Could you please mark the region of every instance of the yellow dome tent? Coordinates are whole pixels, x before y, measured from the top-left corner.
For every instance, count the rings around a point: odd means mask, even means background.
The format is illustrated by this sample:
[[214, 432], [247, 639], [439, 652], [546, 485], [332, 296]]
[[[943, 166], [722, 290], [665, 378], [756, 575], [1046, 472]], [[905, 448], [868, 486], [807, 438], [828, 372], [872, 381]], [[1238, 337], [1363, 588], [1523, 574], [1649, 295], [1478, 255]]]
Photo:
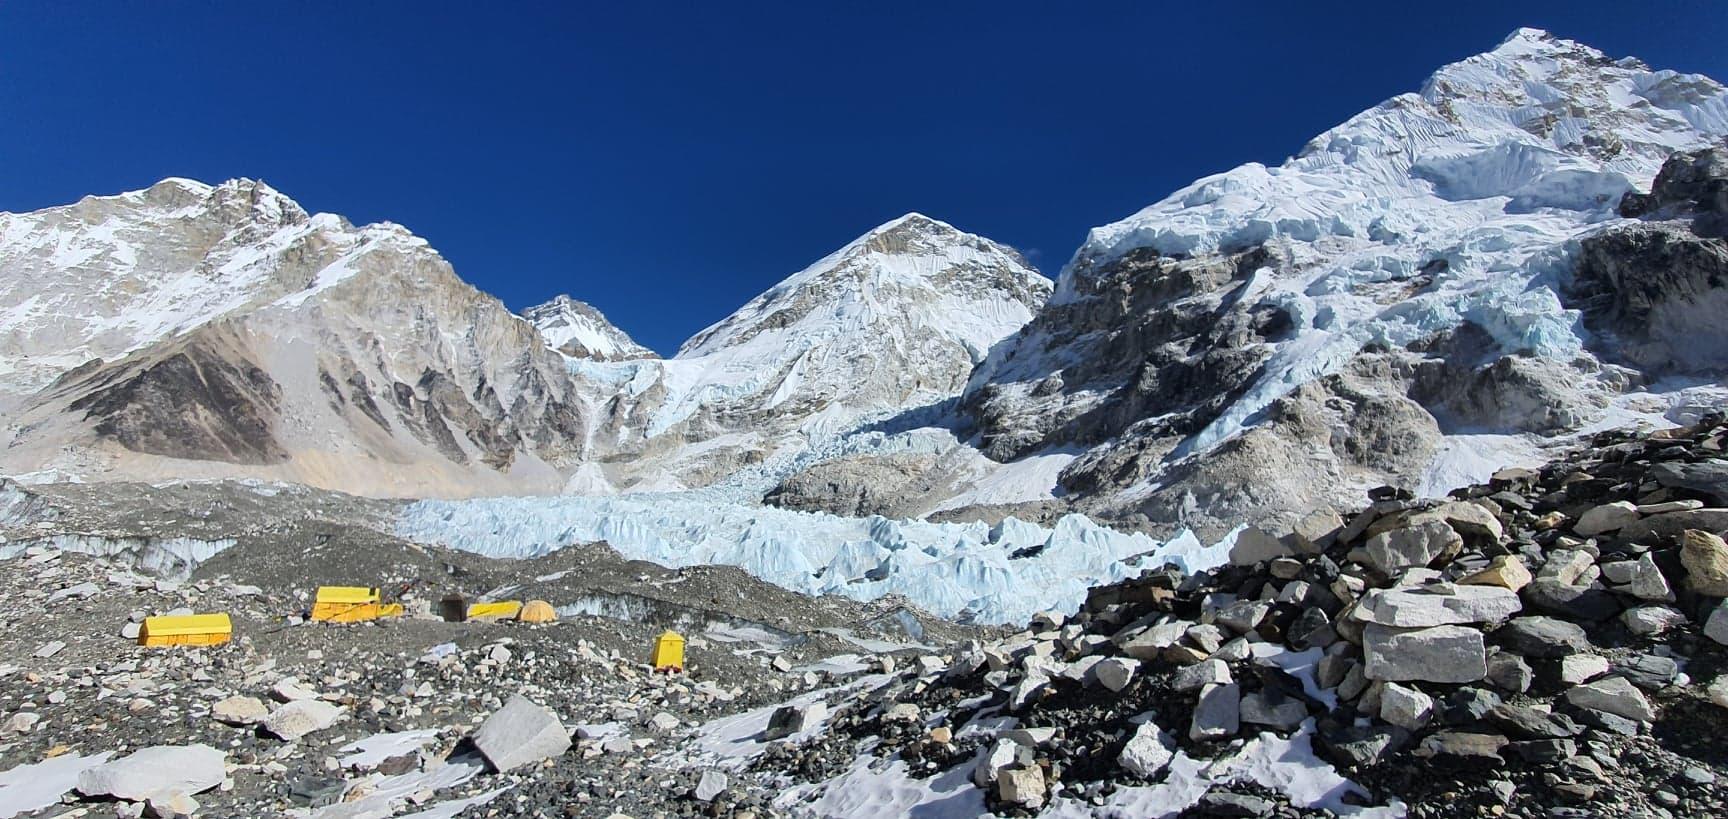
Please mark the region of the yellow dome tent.
[[531, 600], [524, 604], [517, 617], [519, 622], [528, 623], [545, 623], [556, 622], [558, 618], [556, 610], [547, 602], [543, 600]]

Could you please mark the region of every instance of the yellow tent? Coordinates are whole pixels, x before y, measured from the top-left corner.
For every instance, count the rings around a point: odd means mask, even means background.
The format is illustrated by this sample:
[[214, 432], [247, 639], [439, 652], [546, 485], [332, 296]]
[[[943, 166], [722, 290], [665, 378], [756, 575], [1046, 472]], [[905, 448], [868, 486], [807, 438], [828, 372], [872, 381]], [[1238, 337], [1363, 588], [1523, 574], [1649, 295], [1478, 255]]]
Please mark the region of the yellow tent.
[[662, 633], [656, 640], [652, 654], [651, 662], [655, 670], [683, 671], [686, 639], [677, 633], [669, 630]]
[[474, 603], [468, 606], [466, 615], [468, 620], [494, 620], [515, 618], [524, 605], [519, 601], [498, 601], [496, 602]]
[[144, 646], [160, 646], [183, 645], [204, 646], [224, 644], [231, 639], [232, 625], [229, 615], [224, 613], [172, 616], [147, 617], [139, 629], [138, 644]]
[[556, 610], [547, 602], [543, 600], [531, 600], [524, 604], [517, 616], [518, 621], [526, 623], [546, 623], [555, 622], [559, 619]]
[[400, 604], [382, 604], [380, 590], [376, 587], [323, 586], [318, 589], [311, 615], [311, 620], [325, 622], [360, 622], [384, 617], [401, 615], [403, 609]]

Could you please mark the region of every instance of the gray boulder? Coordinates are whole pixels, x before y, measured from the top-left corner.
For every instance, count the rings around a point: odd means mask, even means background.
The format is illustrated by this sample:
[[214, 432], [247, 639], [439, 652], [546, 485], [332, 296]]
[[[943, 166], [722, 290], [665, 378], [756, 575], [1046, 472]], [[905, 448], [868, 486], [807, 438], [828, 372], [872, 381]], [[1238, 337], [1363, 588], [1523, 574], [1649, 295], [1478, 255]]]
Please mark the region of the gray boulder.
[[1432, 626], [1492, 622], [1502, 620], [1521, 610], [1522, 605], [1515, 591], [1496, 585], [1460, 585], [1434, 589], [1427, 587], [1375, 590], [1364, 596], [1354, 611], [1354, 616], [1361, 621], [1404, 628], [1423, 628]]
[[1208, 686], [1202, 690], [1194, 710], [1189, 734], [1192, 741], [1210, 741], [1224, 739], [1235, 735], [1240, 730], [1240, 716], [1241, 692], [1239, 686], [1234, 683]]
[[475, 747], [497, 771], [502, 772], [563, 754], [572, 744], [569, 733], [554, 713], [517, 693], [483, 723], [473, 736]]
[[1528, 657], [1553, 659], [1590, 650], [1591, 646], [1584, 629], [1573, 623], [1546, 616], [1526, 616], [1513, 619], [1495, 633], [1500, 642], [1514, 652]]
[[1462, 546], [1462, 538], [1451, 526], [1440, 520], [1429, 520], [1415, 525], [1378, 534], [1370, 538], [1365, 545], [1369, 563], [1382, 574], [1391, 575], [1404, 568], [1429, 566], [1439, 560], [1456, 555]]
[[1370, 623], [1364, 631], [1364, 648], [1366, 659], [1366, 676], [1370, 679], [1386, 681], [1422, 681], [1446, 683], [1476, 682], [1486, 676], [1486, 651], [1481, 632], [1465, 626], [1447, 625], [1418, 629], [1401, 629]]
[[1577, 686], [1567, 691], [1565, 697], [1568, 703], [1581, 708], [1591, 709], [1642, 722], [1651, 722], [1654, 718], [1654, 713], [1647, 699], [1631, 682], [1621, 677], [1607, 677], [1588, 684]]

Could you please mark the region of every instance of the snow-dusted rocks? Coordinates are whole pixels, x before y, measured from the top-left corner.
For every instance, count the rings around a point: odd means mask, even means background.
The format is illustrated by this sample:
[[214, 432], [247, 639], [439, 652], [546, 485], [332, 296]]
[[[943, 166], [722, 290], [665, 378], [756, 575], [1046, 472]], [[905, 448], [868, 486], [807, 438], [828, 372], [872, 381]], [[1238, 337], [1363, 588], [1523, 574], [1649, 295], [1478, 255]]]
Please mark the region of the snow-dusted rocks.
[[[702, 486], [778, 457], [775, 465], [865, 421], [952, 398], [988, 348], [1029, 320], [1052, 286], [1011, 249], [914, 213], [881, 226], [777, 286], [688, 342], [677, 360], [660, 361], [586, 304], [564, 296], [517, 316], [465, 283], [425, 241], [391, 223], [356, 227], [337, 215], [310, 214], [263, 182], [235, 180], [215, 186], [172, 178], [146, 189], [0, 219], [0, 356], [12, 362], [0, 376], [0, 398], [24, 395], [68, 376], [17, 412], [24, 434], [8, 442], [0, 467], [9, 472], [57, 471], [92, 479], [248, 477], [295, 481], [367, 495], [438, 497], [567, 491], [593, 494]], [[785, 475], [752, 475], [756, 497]]]
[[133, 801], [140, 801], [164, 797], [174, 794], [195, 794], [220, 785], [227, 776], [225, 753], [205, 745], [154, 746], [141, 749], [123, 757], [84, 771], [78, 775], [77, 790], [87, 796], [106, 796]]
[[174, 178], [140, 191], [24, 214], [0, 214], [0, 329], [10, 366], [0, 392], [34, 389], [59, 376], [67, 377], [17, 411], [29, 433], [11, 441], [0, 464], [8, 472], [53, 469], [94, 479], [264, 477], [376, 495], [441, 495], [554, 490], [563, 484], [556, 469], [583, 452], [586, 423], [563, 357], [546, 347], [533, 327], [464, 282], [426, 242], [396, 225], [353, 226], [334, 214], [311, 215], [263, 182], [236, 180], [214, 186]]
[[569, 733], [554, 713], [517, 693], [506, 704], [486, 720], [472, 737], [475, 746], [496, 771], [506, 771], [564, 753], [572, 744]]
[[[807, 450], [869, 420], [885, 418], [954, 397], [985, 352], [1032, 318], [1052, 286], [1012, 249], [914, 212], [885, 223], [791, 276], [685, 342], [671, 360], [577, 366], [580, 376], [592, 383], [612, 385], [620, 409], [606, 409], [615, 417], [601, 433], [628, 462], [609, 467], [605, 483], [638, 491], [706, 485], [730, 476], [785, 507], [815, 511], [857, 511], [856, 496], [878, 481], [888, 481], [881, 493], [906, 493], [909, 473], [872, 462], [827, 464], [821, 480], [795, 480]], [[575, 490], [589, 491], [601, 482], [587, 480]], [[848, 476], [862, 471], [863, 486]]]

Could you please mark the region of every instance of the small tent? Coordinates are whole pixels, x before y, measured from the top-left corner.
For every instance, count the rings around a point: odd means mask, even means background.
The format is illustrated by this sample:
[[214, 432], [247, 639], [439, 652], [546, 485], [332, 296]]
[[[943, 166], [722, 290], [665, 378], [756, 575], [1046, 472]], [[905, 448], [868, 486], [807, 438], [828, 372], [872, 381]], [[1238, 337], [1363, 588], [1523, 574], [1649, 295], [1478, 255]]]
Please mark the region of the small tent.
[[517, 617], [519, 622], [528, 623], [547, 623], [556, 622], [558, 618], [557, 611], [545, 600], [531, 600], [524, 604]]

